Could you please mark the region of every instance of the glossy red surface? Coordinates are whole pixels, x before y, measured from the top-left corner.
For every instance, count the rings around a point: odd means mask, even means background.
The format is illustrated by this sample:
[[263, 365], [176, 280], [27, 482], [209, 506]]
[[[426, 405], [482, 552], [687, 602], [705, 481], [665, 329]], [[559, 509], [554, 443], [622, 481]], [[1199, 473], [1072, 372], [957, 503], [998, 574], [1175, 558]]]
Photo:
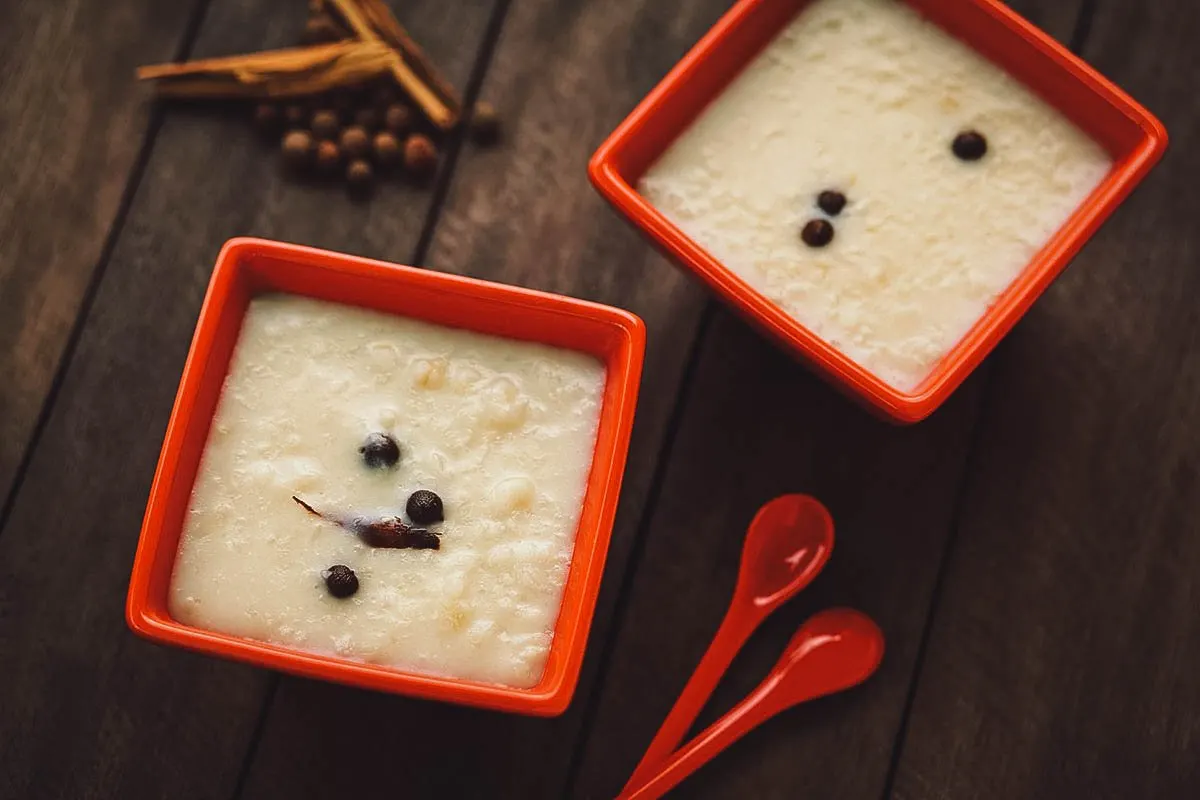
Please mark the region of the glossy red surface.
[[796, 494], [778, 497], [763, 506], [750, 524], [744, 544], [735, 591], [729, 608], [714, 639], [629, 780], [627, 788], [639, 785], [658, 769], [682, 740], [741, 648], [753, 632], [771, 613], [804, 588], [821, 572], [831, 555], [834, 541], [834, 523], [824, 506], [809, 496]]
[[883, 658], [884, 640], [878, 626], [862, 613], [848, 609], [833, 609], [816, 614], [801, 626], [768, 676], [748, 697], [676, 753], [648, 779], [621, 793], [621, 800], [649, 800], [660, 797], [751, 730], [782, 711], [804, 702], [858, 685], [874, 673]]
[[[523, 713], [549, 715], [565, 711], [577, 682], [608, 549], [631, 432], [645, 346], [644, 325], [629, 312], [567, 297], [257, 238], [228, 241], [218, 257], [180, 383], [149, 498], [129, 587], [125, 616], [131, 629], [151, 640], [306, 676], [380, 690]], [[287, 291], [504, 337], [535, 341], [592, 354], [606, 364], [607, 375], [595, 449], [563, 599], [543, 678], [534, 688], [522, 689], [408, 672], [204, 630], [174, 621], [166, 603], [179, 538], [200, 460], [247, 305], [254, 294]]]
[[1168, 141], [1165, 128], [1149, 111], [1053, 39], [997, 0], [907, 0], [919, 11], [1016, 77], [1061, 111], [1109, 151], [1115, 162], [1109, 174], [974, 326], [912, 393], [893, 388], [785, 313], [671, 223], [633, 188], [647, 169], [809, 0], [739, 0], [610, 135], [591, 158], [588, 174], [599, 192], [678, 264], [696, 274], [725, 301], [844, 392], [882, 416], [904, 424], [918, 421], [932, 413], [991, 351], [1161, 157]]

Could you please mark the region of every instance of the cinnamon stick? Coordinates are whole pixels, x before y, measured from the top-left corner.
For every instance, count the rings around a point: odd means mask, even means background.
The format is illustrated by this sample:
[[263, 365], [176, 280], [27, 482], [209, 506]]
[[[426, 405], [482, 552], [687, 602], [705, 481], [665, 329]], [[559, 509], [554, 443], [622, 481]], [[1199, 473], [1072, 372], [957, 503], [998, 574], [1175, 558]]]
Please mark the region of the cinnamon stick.
[[[397, 52], [397, 58], [389, 70], [395, 79], [433, 124], [443, 130], [449, 130], [458, 123], [458, 111], [447, 104], [405, 61]], [[328, 4], [362, 42], [384, 42], [383, 37], [378, 33], [355, 0], [328, 0]]]
[[384, 43], [377, 40], [344, 42], [300, 48], [290, 48], [243, 55], [144, 66], [137, 69], [138, 79], [158, 81], [157, 91], [163, 97], [284, 97], [310, 94], [364, 82], [392, 71], [399, 59], [395, 51]]
[[432, 88], [436, 91], [447, 105], [461, 115], [461, 102], [453, 86], [438, 71], [433, 62], [399, 22], [383, 0], [357, 0], [360, 9], [380, 37], [388, 44], [400, 52], [410, 67]]

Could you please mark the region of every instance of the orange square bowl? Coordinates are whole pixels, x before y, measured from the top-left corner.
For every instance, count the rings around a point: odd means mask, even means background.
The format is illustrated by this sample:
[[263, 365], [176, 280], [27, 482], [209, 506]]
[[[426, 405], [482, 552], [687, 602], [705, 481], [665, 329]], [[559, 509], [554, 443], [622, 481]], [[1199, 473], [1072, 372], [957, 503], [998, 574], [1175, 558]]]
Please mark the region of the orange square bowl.
[[[251, 239], [228, 241], [218, 257], [183, 372], [147, 506], [128, 593], [126, 613], [130, 628], [151, 640], [293, 673], [373, 689], [535, 715], [556, 715], [566, 710], [576, 686], [608, 548], [633, 421], [645, 343], [644, 325], [628, 312], [576, 299], [287, 244]], [[201, 457], [246, 309], [253, 295], [263, 292], [285, 292], [354, 305], [493, 335], [537, 342], [592, 354], [606, 363], [607, 375], [594, 453], [571, 563], [545, 672], [534, 688], [522, 689], [408, 672], [199, 629], [173, 620], [168, 609], [168, 592], [179, 539]]]
[[732, 306], [850, 396], [886, 418], [903, 423], [917, 422], [932, 413], [987, 355], [1157, 161], [1165, 149], [1167, 136], [1162, 124], [1143, 107], [1054, 40], [996, 0], [905, 0], [915, 9], [1028, 86], [1109, 151], [1115, 161], [1108, 175], [970, 330], [911, 394], [889, 386], [784, 312], [677, 228], [634, 189], [643, 174], [704, 109], [810, 0], [740, 0], [668, 74], [602, 144], [589, 163], [589, 176], [600, 193], [647, 235], [662, 251], [698, 276]]

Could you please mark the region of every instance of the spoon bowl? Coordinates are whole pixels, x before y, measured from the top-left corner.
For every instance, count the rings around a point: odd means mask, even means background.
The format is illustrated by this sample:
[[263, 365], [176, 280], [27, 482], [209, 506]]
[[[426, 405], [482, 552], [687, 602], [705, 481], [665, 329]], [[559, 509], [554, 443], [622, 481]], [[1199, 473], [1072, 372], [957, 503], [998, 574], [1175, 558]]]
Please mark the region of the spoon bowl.
[[811, 582], [826, 564], [832, 551], [834, 525], [829, 513], [821, 503], [808, 495], [792, 494], [778, 497], [764, 505], [752, 520], [745, 539], [734, 598], [734, 603], [749, 603], [768, 612], [785, 602]]
[[883, 657], [884, 641], [882, 632], [868, 616], [851, 609], [832, 609], [813, 615], [797, 630], [763, 685], [771, 685], [769, 698], [762, 698], [776, 713], [796, 704], [847, 689], [864, 681], [876, 671]]
[[618, 800], [650, 800], [661, 796], [747, 733], [773, 716], [800, 703], [847, 689], [862, 682], [875, 672], [883, 658], [884, 642], [882, 632], [872, 620], [860, 612], [849, 609], [834, 609], [818, 613], [804, 623], [790, 641], [781, 657], [761, 684], [737, 706], [673, 755], [652, 775], [636, 783], [630, 781]]

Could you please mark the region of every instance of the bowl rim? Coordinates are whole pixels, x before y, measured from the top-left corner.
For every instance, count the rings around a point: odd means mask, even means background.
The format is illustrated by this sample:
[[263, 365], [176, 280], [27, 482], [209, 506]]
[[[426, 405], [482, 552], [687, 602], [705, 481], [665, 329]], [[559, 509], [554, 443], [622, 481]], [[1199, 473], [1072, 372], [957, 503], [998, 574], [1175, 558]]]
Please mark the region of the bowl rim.
[[[206, 292], [163, 441], [134, 558], [126, 604], [126, 622], [135, 633], [152, 641], [298, 675], [382, 691], [530, 715], [553, 716], [566, 711], [577, 685], [606, 560], [629, 444], [645, 350], [645, 325], [632, 312], [567, 296], [270, 240], [242, 237], [229, 240], [221, 249]], [[569, 326], [599, 326], [612, 338], [601, 361], [605, 363], [606, 386], [581, 517], [544, 674], [536, 685], [526, 689], [398, 669], [207, 630], [179, 622], [166, 611], [170, 580], [178, 550], [179, 528], [167, 529], [168, 504], [188, 502], [194, 480], [183, 489], [173, 479], [182, 462], [184, 438], [193, 425], [203, 425], [205, 442], [212, 415], [196, 416], [197, 394], [214, 380], [223, 384], [229, 365], [216, 372], [206, 369], [213, 352], [215, 330], [223, 314], [237, 313], [238, 336], [245, 308], [229, 313], [228, 308], [241, 302], [231, 295], [246, 284], [253, 259], [267, 259], [315, 269], [330, 279], [323, 288], [328, 292], [338, 281], [365, 278], [401, 287], [435, 291], [454, 300], [481, 301], [510, 313], [515, 308], [542, 315], [556, 331]], [[398, 315], [449, 325], [432, 318], [392, 311]], [[467, 323], [452, 326], [499, 335]], [[322, 298], [322, 289], [294, 293]], [[245, 303], [262, 288], [248, 288]], [[603, 464], [596, 459], [602, 450], [610, 455]], [[545, 341], [540, 337], [510, 336], [531, 341]], [[163, 589], [152, 595], [156, 579]]]
[[[998, 0], [904, 0], [940, 27], [937, 10], [950, 2], [971, 4], [990, 18], [994, 34], [1015, 37], [1034, 47], [1056, 67], [1046, 75], [1065, 75], [1116, 111], [1136, 136], [1136, 143], [1114, 157], [1113, 168], [987, 310], [913, 391], [900, 391], [865, 369], [776, 305], [683, 232], [636, 190], [634, 185], [644, 170], [629, 176], [622, 165], [629, 151], [643, 147], [645, 139], [661, 132], [663, 109], [684, 87], [703, 79], [697, 75], [703, 63], [721, 54], [733, 35], [753, 17], [786, 2], [794, 6], [789, 21], [813, 0], [738, 0], [619, 124], [594, 153], [588, 164], [588, 176], [595, 189], [672, 260], [698, 277], [742, 315], [848, 395], [888, 420], [906, 425], [922, 420], [934, 412], [982, 361], [1061, 272], [1080, 249], [1161, 158], [1169, 141], [1165, 127], [1151, 112], [1061, 44]], [[688, 118], [642, 161], [652, 165], [703, 110], [760, 51], [756, 51], [738, 62], [721, 87], [703, 93], [703, 100], [693, 103], [684, 116]], [[1033, 82], [1012, 76], [1062, 112], [1063, 107], [1050, 101]], [[955, 37], [978, 52], [978, 42]], [[1075, 121], [1091, 138], [1100, 137]], [[983, 54], [1011, 75], [1004, 65]]]

